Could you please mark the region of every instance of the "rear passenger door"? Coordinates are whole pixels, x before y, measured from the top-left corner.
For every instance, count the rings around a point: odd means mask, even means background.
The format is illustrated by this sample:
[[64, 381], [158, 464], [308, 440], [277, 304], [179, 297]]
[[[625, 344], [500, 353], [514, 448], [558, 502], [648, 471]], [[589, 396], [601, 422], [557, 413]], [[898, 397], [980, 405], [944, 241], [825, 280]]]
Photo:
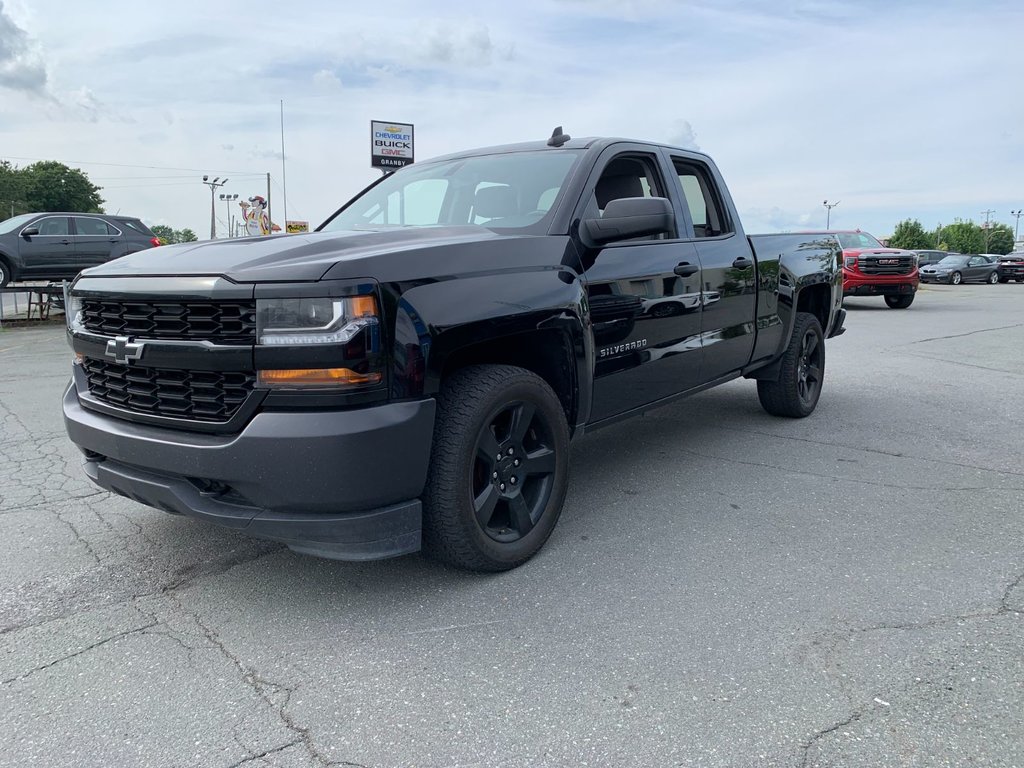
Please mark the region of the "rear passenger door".
[[88, 216], [74, 216], [72, 220], [75, 232], [75, 245], [76, 261], [80, 270], [109, 261], [113, 254], [123, 252], [122, 246], [124, 241], [124, 236], [121, 231], [100, 218]]
[[684, 199], [691, 226], [689, 235], [696, 247], [702, 269], [701, 298], [703, 309], [701, 316], [701, 335], [703, 346], [702, 382], [707, 382], [741, 369], [751, 360], [755, 338], [756, 296], [757, 282], [752, 250], [746, 237], [732, 218], [721, 189], [721, 180], [717, 178], [711, 167], [699, 159], [670, 153], [677, 189]]
[[[701, 275], [696, 250], [691, 241], [678, 239], [678, 219], [676, 233], [617, 242], [598, 248], [581, 247], [595, 350], [594, 388], [590, 422], [600, 421], [679, 393], [699, 384], [700, 358]], [[648, 146], [621, 144], [606, 149], [588, 180], [575, 219], [599, 217], [609, 201], [627, 197], [672, 197], [661, 157]]]

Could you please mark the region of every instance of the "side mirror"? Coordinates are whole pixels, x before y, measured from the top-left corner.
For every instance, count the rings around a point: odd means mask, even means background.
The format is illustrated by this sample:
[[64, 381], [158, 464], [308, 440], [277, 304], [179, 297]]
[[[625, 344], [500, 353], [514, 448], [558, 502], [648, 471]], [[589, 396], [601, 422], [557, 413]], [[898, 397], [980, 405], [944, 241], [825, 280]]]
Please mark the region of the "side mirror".
[[32, 225], [22, 230], [21, 234], [23, 237], [27, 237], [35, 235], [39, 235], [39, 230], [38, 226]]
[[649, 198], [637, 197], [616, 199], [608, 202], [602, 217], [583, 220], [582, 225], [589, 240], [598, 245], [633, 238], [671, 232], [674, 224], [674, 215], [671, 203], [667, 198], [657, 197]]

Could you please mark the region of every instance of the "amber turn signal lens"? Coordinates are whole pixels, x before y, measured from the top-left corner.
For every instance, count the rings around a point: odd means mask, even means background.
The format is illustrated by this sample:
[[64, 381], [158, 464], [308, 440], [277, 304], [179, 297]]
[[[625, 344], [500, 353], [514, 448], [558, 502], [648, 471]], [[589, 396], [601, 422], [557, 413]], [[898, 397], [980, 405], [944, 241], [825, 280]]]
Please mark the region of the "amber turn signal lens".
[[352, 317], [357, 318], [376, 315], [376, 304], [374, 296], [357, 296], [349, 299], [348, 302]]
[[328, 386], [374, 384], [379, 383], [383, 377], [380, 372], [361, 374], [347, 368], [324, 368], [322, 369], [292, 369], [262, 370], [258, 371], [258, 384], [262, 386], [277, 387], [302, 386]]

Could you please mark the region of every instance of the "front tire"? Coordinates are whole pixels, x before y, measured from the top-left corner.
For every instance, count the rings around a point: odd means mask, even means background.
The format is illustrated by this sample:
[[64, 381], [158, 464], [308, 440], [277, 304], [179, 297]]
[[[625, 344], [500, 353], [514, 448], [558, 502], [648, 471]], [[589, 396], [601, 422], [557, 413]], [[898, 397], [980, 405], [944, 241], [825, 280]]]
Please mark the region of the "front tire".
[[423, 549], [430, 556], [465, 570], [494, 572], [516, 568], [534, 555], [548, 539], [561, 513], [567, 488], [569, 439], [567, 422], [560, 400], [544, 380], [527, 370], [506, 365], [471, 366], [455, 373], [444, 384], [438, 403], [431, 463], [424, 496]]
[[9, 267], [3, 258], [0, 256], [0, 288], [6, 287], [11, 280], [12, 275]]
[[885, 295], [884, 298], [885, 302], [889, 308], [896, 309], [905, 309], [911, 306], [914, 300], [914, 294], [906, 294], [902, 295]]
[[949, 283], [953, 285], [958, 285], [962, 283], [962, 274], [958, 271], [952, 273], [949, 278]]
[[810, 313], [799, 312], [789, 344], [782, 357], [779, 376], [776, 381], [758, 380], [757, 387], [759, 400], [765, 411], [772, 415], [794, 418], [804, 418], [813, 412], [819, 399], [824, 379], [825, 363], [825, 347], [823, 333], [818, 319]]

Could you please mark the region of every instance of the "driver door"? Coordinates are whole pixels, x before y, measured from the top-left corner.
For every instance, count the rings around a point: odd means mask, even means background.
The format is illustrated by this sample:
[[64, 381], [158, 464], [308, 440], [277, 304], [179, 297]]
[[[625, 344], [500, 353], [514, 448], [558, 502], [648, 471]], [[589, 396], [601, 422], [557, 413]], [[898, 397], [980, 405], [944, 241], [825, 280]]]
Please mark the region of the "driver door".
[[38, 234], [20, 234], [18, 240], [18, 251], [24, 266], [22, 276], [27, 279], [73, 277], [79, 272], [75, 260], [74, 239], [70, 231], [69, 217], [64, 216], [48, 216], [36, 220], [22, 228], [22, 233], [26, 229], [34, 227], [38, 228]]

